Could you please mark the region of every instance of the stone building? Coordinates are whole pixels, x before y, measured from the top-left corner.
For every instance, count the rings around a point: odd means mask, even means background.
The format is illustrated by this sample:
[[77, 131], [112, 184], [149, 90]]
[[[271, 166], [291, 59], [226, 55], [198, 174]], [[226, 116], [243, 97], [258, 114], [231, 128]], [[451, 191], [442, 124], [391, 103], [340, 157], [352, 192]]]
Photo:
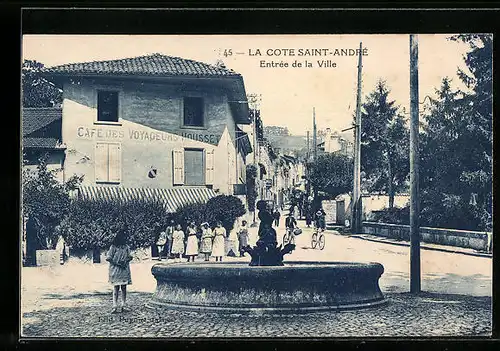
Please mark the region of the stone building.
[[90, 198], [122, 198], [155, 197], [165, 200], [170, 210], [174, 210], [183, 203], [200, 200], [204, 201], [217, 194], [238, 194], [245, 182], [246, 155], [252, 151], [248, 137], [238, 126], [250, 123], [243, 76], [231, 70], [195, 61], [159, 54], [114, 60], [66, 64], [45, 69], [44, 76], [62, 88], [63, 92], [62, 117], [62, 140], [66, 146], [64, 165], [64, 179], [74, 174], [85, 175], [79, 196]]

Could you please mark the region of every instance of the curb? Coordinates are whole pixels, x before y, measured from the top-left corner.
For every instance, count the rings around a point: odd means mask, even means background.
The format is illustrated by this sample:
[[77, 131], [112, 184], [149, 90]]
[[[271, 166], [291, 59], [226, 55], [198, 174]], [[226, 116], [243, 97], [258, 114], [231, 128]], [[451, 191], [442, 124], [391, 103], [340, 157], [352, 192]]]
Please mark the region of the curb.
[[[433, 247], [421, 244], [421, 248], [425, 250], [445, 252], [467, 255], [477, 257], [488, 258], [492, 258], [492, 254], [469, 252], [450, 249], [438, 247]], [[399, 246], [410, 247], [410, 244], [402, 242], [395, 242], [378, 239], [366, 237], [356, 234], [349, 234], [348, 237], [349, 237], [375, 242], [382, 243]]]

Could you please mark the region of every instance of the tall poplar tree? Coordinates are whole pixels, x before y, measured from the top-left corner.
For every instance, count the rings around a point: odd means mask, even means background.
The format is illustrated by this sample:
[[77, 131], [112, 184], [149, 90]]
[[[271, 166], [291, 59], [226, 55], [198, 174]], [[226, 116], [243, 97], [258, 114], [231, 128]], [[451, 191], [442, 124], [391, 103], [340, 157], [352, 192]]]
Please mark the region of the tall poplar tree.
[[370, 192], [386, 193], [389, 197], [389, 208], [394, 208], [394, 198], [396, 193], [407, 189], [407, 184], [409, 172], [409, 132], [406, 126], [405, 117], [399, 113], [397, 104], [388, 97], [390, 92], [385, 81], [379, 80], [374, 90], [368, 95], [367, 100], [363, 105], [361, 129], [361, 169], [363, 174], [362, 185]]

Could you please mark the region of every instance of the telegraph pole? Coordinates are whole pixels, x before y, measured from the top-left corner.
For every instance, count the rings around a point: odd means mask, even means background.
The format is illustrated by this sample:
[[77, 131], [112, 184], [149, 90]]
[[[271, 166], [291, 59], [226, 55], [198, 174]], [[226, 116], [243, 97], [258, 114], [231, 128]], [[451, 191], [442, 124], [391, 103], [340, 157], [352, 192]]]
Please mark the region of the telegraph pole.
[[317, 130], [315, 116], [315, 107], [313, 107], [313, 160], [316, 161], [317, 157]]
[[419, 293], [421, 289], [420, 243], [420, 228], [419, 189], [419, 108], [418, 73], [418, 36], [411, 33], [410, 38], [410, 293]]
[[310, 193], [310, 181], [309, 177], [310, 157], [310, 134], [309, 130], [305, 133], [307, 133], [307, 144], [306, 163], [306, 167], [305, 171], [306, 175], [306, 190], [307, 196], [309, 199]]
[[[317, 159], [317, 129], [315, 115], [315, 107], [313, 107], [313, 161], [314, 165], [316, 165]], [[318, 192], [317, 187], [313, 185], [313, 201], [314, 207], [318, 206]], [[318, 208], [314, 208], [314, 211], [318, 210], [316, 209]]]
[[352, 233], [358, 233], [361, 231], [362, 209], [360, 184], [361, 154], [361, 92], [362, 70], [362, 44], [360, 41], [360, 46], [358, 64], [357, 91], [356, 111], [355, 130], [354, 171], [353, 195], [351, 202], [351, 229]]

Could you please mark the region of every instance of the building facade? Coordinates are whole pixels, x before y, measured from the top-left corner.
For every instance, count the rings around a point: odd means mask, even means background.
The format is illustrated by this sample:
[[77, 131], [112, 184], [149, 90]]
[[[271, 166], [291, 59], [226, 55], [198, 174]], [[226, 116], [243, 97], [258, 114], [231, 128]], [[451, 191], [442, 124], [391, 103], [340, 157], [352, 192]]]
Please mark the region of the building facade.
[[218, 193], [231, 195], [238, 192], [238, 185], [245, 184], [245, 157], [252, 150], [248, 138], [237, 125], [250, 123], [243, 79], [239, 74], [227, 69], [189, 60], [157, 54], [135, 58], [64, 65], [46, 69], [45, 76], [63, 88], [62, 120], [62, 139], [66, 146], [66, 155], [64, 163], [64, 179], [68, 178], [75, 174], [84, 176], [81, 192], [82, 196], [95, 197], [123, 196], [146, 193], [141, 189], [157, 189], [147, 193], [168, 198], [175, 190], [186, 200], [204, 200]]

